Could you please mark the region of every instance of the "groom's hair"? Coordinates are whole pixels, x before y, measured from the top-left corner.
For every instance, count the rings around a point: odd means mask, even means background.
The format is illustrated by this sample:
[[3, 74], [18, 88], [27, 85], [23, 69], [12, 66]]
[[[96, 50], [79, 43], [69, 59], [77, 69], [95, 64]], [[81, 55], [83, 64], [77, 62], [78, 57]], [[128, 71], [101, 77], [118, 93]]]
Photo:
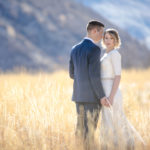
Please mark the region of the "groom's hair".
[[97, 28], [99, 31], [101, 27], [104, 27], [104, 24], [98, 21], [94, 20], [90, 21], [87, 25], [87, 30], [88, 32], [95, 28]]

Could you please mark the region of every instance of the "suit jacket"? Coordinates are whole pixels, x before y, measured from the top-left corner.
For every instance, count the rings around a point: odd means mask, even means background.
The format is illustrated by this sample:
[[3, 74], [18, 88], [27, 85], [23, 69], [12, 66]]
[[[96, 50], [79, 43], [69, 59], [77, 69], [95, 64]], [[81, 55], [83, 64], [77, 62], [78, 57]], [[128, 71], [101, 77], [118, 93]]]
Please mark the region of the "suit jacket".
[[105, 96], [104, 92], [100, 78], [100, 55], [101, 51], [99, 47], [92, 42], [92, 41], [88, 39], [84, 39], [81, 43], [78, 44], [73, 47], [71, 52], [69, 64], [69, 73], [71, 78], [74, 79], [73, 91], [72, 100], [76, 102], [77, 102], [98, 103], [101, 98]]

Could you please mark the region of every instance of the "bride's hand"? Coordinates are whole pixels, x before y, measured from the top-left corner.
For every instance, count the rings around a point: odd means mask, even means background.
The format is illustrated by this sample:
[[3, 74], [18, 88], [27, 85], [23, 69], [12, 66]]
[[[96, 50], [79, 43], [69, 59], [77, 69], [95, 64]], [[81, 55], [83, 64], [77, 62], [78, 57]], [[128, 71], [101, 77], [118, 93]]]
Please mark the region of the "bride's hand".
[[110, 105], [113, 105], [113, 98], [112, 97], [108, 97], [108, 98]]

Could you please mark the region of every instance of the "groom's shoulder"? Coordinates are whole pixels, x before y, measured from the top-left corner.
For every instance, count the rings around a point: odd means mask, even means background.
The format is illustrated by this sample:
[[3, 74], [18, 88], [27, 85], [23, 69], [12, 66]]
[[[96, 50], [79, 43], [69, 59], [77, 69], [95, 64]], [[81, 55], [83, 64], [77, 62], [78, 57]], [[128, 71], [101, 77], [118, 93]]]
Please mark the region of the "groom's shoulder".
[[94, 43], [91, 42], [90, 46], [89, 44], [88, 47], [90, 50], [91, 51], [100, 51], [100, 47]]
[[84, 42], [82, 41], [78, 42], [80, 43], [75, 44], [72, 48], [72, 50], [77, 48]]
[[81, 41], [77, 44], [76, 44], [72, 47], [72, 51], [74, 51], [78, 50], [82, 47], [83, 49], [83, 47], [88, 51], [90, 52], [91, 51], [97, 50], [96, 51], [98, 50], [99, 52], [100, 49], [101, 48], [92, 42], [88, 40], [83, 40]]

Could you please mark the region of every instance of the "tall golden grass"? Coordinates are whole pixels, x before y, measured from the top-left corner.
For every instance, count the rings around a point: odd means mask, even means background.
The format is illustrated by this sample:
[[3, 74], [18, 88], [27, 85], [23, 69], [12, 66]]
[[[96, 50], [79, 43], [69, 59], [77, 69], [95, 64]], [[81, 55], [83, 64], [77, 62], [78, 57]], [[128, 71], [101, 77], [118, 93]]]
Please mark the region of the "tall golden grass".
[[[74, 150], [79, 149], [75, 144], [75, 139], [74, 135], [76, 123], [76, 113], [75, 104], [71, 101], [72, 91], [72, 87], [73, 81], [69, 77], [68, 73], [64, 71], [60, 71], [52, 74], [43, 73], [33, 74], [26, 73], [12, 74], [2, 74], [1, 72], [0, 79], [0, 150]], [[132, 70], [123, 70], [121, 84], [121, 88], [123, 93], [124, 103], [124, 107], [125, 113], [127, 117], [143, 138], [147, 145], [145, 149], [150, 150], [150, 69], [145, 70], [138, 70], [140, 71]], [[98, 126], [96, 133], [96, 139], [99, 140], [99, 134], [100, 120]], [[135, 147], [136, 150], [143, 149], [140, 147]]]

